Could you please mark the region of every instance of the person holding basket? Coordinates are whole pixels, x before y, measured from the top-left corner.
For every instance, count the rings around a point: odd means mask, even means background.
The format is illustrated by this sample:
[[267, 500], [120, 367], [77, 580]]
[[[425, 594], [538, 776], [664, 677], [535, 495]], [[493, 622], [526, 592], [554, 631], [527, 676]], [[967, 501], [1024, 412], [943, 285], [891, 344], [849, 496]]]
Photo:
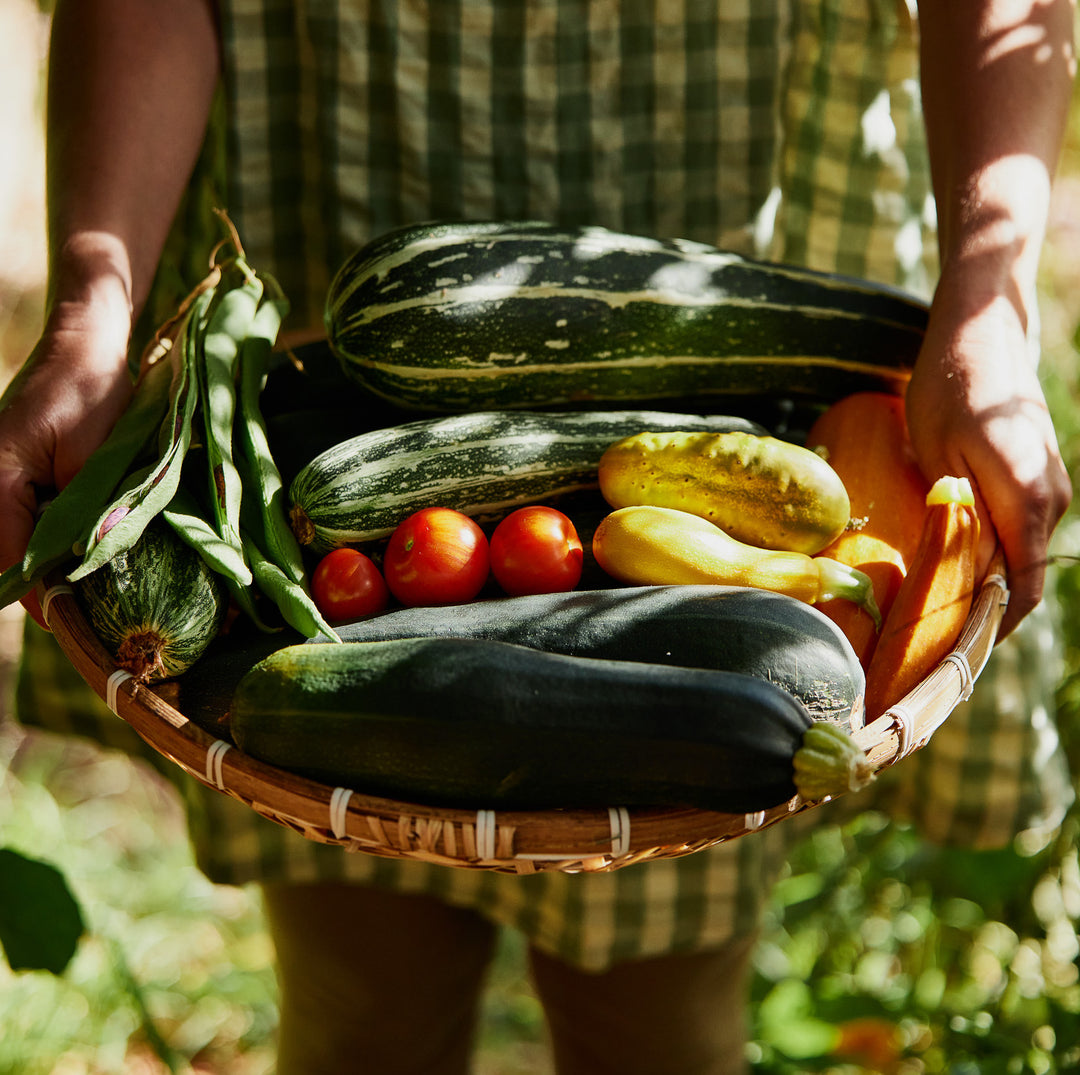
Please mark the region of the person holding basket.
[[[539, 0], [479, 3], [252, 0], [57, 0], [48, 87], [50, 293], [43, 335], [0, 406], [0, 569], [22, 558], [43, 490], [63, 487], [106, 435], [130, 397], [129, 357], [187, 293], [216, 234], [211, 206], [227, 207], [253, 266], [277, 277], [292, 305], [283, 342], [318, 339], [329, 278], [354, 247], [398, 225], [430, 219], [534, 219], [706, 242], [744, 254], [882, 281], [932, 298], [928, 331], [906, 395], [911, 441], [926, 477], [968, 476], [1002, 547], [1012, 596], [1002, 634], [1020, 637], [1042, 597], [1048, 542], [1072, 495], [1038, 378], [1035, 278], [1073, 77], [1072, 6], [1064, 0], [909, 4], [899, 0], [813, 0], [666, 4]], [[280, 1072], [466, 1072], [479, 999], [499, 926], [524, 933], [559, 1073], [743, 1071], [747, 975], [761, 911], [800, 826], [784, 824], [693, 855], [583, 877], [554, 872], [518, 877], [342, 853], [274, 826], [243, 806], [180, 775], [199, 865], [216, 883], [261, 883], [281, 981]], [[956, 730], [989, 742], [982, 766], [961, 766], [953, 751], [910, 760], [956, 792], [947, 803], [895, 790], [936, 838], [989, 845], [1060, 818], [1069, 795], [1056, 754], [1030, 716], [1054, 642], [1038, 632], [999, 683], [992, 665]], [[45, 631], [29, 624], [20, 689], [21, 720], [131, 748], [118, 721], [73, 678]]]

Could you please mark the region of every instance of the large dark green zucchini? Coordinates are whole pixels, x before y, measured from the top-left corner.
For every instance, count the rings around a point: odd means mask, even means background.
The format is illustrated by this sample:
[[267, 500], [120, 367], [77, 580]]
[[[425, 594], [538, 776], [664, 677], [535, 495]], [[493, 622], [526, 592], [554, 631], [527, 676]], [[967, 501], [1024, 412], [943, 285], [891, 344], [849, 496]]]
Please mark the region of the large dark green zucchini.
[[803, 706], [782, 688], [756, 677], [736, 673], [567, 656], [489, 640], [441, 638], [284, 648], [253, 667], [240, 682], [233, 697], [229, 727], [238, 746], [253, 757], [319, 781], [391, 798], [450, 807], [524, 809], [681, 805], [732, 812], [755, 811], [778, 805], [795, 794], [793, 760], [812, 721]]
[[904, 292], [865, 281], [741, 257], [698, 243], [625, 235], [598, 228], [562, 229], [543, 223], [484, 223], [421, 224], [392, 231], [360, 248], [340, 268], [329, 289], [325, 316], [329, 342], [348, 376], [400, 406], [448, 412], [604, 401], [633, 401], [737, 395], [832, 400], [861, 389], [898, 389], [907, 379], [925, 333], [927, 306]]
[[496, 598], [448, 608], [415, 608], [393, 611], [337, 628], [342, 641], [354, 642], [413, 637], [451, 637], [493, 639], [562, 654], [733, 671], [770, 680], [798, 698], [815, 719], [832, 721], [855, 730], [862, 725], [864, 672], [846, 637], [832, 621], [810, 605], [776, 593], [749, 588], [700, 585], [615, 588], [511, 598]]
[[599, 488], [598, 464], [608, 445], [644, 429], [764, 433], [759, 425], [734, 416], [687, 415], [658, 411], [623, 410], [578, 412], [481, 412], [418, 420], [361, 434], [323, 451], [297, 474], [290, 485], [291, 521], [298, 540], [317, 554], [343, 544], [358, 544], [388, 536], [400, 521], [418, 509], [435, 505], [452, 508], [481, 519], [494, 519], [519, 506]]
[[160, 519], [154, 518], [131, 547], [121, 551], [102, 566], [73, 583], [76, 598], [89, 625], [120, 668], [147, 682], [181, 675], [194, 664], [220, 632], [228, 606], [228, 595], [220, 577]]

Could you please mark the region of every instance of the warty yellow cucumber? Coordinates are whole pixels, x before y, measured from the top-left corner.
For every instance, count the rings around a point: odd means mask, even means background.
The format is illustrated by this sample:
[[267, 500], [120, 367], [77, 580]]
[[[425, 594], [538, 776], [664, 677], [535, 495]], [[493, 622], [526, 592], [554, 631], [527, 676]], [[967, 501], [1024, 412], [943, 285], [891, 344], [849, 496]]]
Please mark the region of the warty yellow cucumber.
[[798, 445], [774, 437], [739, 431], [723, 432], [652, 430], [629, 436], [609, 446], [599, 462], [599, 486], [606, 501], [615, 509], [636, 505], [652, 505], [682, 510], [709, 520], [740, 541], [760, 547], [813, 554], [821, 551], [841, 534], [850, 520], [850, 501], [842, 479], [820, 455]]
[[839, 597], [854, 601], [867, 611], [879, 629], [881, 621], [870, 579], [864, 573], [828, 558], [789, 551], [764, 549], [738, 541], [712, 522], [682, 510], [653, 505], [635, 505], [615, 510], [602, 519], [593, 537], [592, 550], [598, 565], [616, 580], [636, 585], [709, 584], [748, 586], [779, 592], [811, 604]]

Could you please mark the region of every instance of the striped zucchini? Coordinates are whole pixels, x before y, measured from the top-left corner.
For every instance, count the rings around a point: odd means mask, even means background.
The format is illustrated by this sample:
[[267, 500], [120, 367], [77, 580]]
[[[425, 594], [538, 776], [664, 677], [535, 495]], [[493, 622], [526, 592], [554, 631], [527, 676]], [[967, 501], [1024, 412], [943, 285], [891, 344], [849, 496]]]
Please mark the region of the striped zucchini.
[[98, 568], [73, 583], [76, 598], [92, 630], [119, 666], [144, 682], [180, 676], [194, 664], [220, 632], [228, 605], [228, 596], [220, 577], [160, 519], [154, 518], [131, 547], [119, 552]]
[[401, 407], [444, 412], [545, 406], [587, 401], [638, 401], [732, 395], [832, 400], [865, 388], [896, 390], [905, 383], [921, 343], [927, 319], [927, 306], [904, 292], [862, 280], [745, 258], [699, 243], [625, 235], [598, 228], [562, 229], [544, 223], [434, 223], [395, 230], [360, 248], [341, 266], [328, 292], [325, 317], [329, 343], [348, 376]]
[[386, 537], [403, 518], [424, 506], [450, 507], [482, 520], [495, 519], [516, 507], [598, 487], [598, 463], [606, 447], [626, 436], [647, 429], [764, 432], [758, 425], [738, 417], [689, 415], [648, 411], [556, 412], [547, 413], [494, 411], [419, 420], [353, 437], [320, 454], [297, 474], [290, 485], [290, 518], [299, 542], [317, 554], [345, 544], [360, 544]]

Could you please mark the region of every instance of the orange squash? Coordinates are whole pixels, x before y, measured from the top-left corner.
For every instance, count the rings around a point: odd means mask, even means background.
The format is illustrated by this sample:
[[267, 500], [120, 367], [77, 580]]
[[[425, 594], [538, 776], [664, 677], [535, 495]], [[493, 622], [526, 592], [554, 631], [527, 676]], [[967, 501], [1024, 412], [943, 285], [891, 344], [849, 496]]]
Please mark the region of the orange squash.
[[[895, 598], [922, 533], [929, 485], [917, 464], [908, 437], [903, 397], [882, 392], [861, 392], [844, 397], [829, 407], [811, 426], [805, 446], [821, 453], [841, 478], [849, 495], [852, 521], [847, 529], [820, 553], [869, 575], [878, 609], [884, 617]], [[872, 619], [850, 601], [832, 600], [818, 606], [847, 636], [864, 667], [868, 667], [878, 636]]]
[[867, 672], [865, 696], [867, 720], [871, 722], [899, 701], [929, 673], [953, 648], [970, 611], [975, 591], [979, 523], [970, 482], [966, 478], [944, 477], [935, 482], [926, 499], [928, 509], [919, 545], [887, 616]]

